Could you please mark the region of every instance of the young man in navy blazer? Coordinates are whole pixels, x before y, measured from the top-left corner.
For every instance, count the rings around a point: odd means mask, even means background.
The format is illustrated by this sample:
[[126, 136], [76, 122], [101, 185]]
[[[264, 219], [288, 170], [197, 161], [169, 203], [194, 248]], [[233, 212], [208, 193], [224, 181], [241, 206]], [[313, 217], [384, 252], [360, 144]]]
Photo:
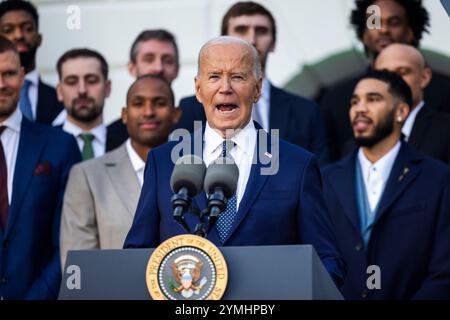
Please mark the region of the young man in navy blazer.
[[450, 167], [438, 161], [416, 152], [401, 139], [402, 126], [407, 118], [412, 100], [411, 89], [398, 74], [387, 71], [375, 71], [361, 79], [354, 90], [350, 105], [350, 119], [354, 137], [359, 149], [339, 162], [324, 169], [324, 194], [331, 216], [339, 247], [348, 265], [348, 273], [341, 291], [346, 299], [450, 299], [450, 210]]
[[[239, 169], [239, 176], [233, 209], [228, 220], [219, 218], [218, 223], [206, 237], [218, 246], [311, 244], [315, 247], [327, 270], [338, 284], [342, 282], [345, 272], [345, 265], [334, 245], [335, 239], [322, 195], [320, 173], [314, 156], [306, 150], [270, 136], [251, 118], [253, 103], [258, 101], [261, 94], [262, 75], [257, 51], [251, 44], [238, 38], [225, 36], [210, 40], [200, 50], [198, 74], [196, 78], [196, 97], [203, 103], [207, 119], [205, 127], [190, 137], [203, 145], [200, 155], [207, 166], [222, 154], [222, 147], [225, 140], [234, 141], [229, 154], [234, 158]], [[172, 194], [169, 182], [177, 156], [171, 157], [178, 146], [177, 142], [171, 142], [150, 152], [147, 159], [144, 183], [133, 223], [124, 244], [125, 248], [155, 247], [168, 238], [186, 232], [173, 218], [173, 211], [170, 201]], [[205, 209], [207, 201], [205, 191], [201, 193], [192, 200], [199, 209]], [[187, 215], [186, 220], [192, 231], [196, 224], [196, 219]], [[269, 140], [266, 150], [262, 139]], [[271, 167], [265, 168], [263, 164], [270, 163]]]
[[58, 292], [61, 275], [59, 259], [59, 229], [61, 209], [64, 191], [69, 171], [72, 165], [81, 159], [75, 139], [58, 129], [31, 122], [23, 116], [18, 106], [21, 87], [24, 80], [24, 72], [21, 67], [19, 55], [14, 44], [0, 35], [0, 192], [0, 299], [56, 299]]

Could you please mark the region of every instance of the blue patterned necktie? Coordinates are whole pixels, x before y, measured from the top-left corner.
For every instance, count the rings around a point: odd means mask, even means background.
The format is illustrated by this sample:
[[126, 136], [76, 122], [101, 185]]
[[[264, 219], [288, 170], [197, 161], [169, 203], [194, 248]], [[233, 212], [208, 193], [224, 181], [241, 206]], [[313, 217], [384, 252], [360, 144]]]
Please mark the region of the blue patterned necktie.
[[[220, 238], [223, 244], [231, 230], [234, 220], [236, 216], [237, 206], [237, 198], [235, 193], [228, 201], [227, 207], [225, 211], [221, 214], [216, 224], [216, 228], [218, 232]], [[225, 157], [227, 156], [232, 157], [228, 154], [234, 146], [234, 142], [228, 140], [224, 140], [222, 144], [222, 156]]]
[[29, 80], [25, 79], [22, 87], [20, 93], [20, 101], [19, 103], [20, 109], [22, 113], [28, 120], [33, 121], [34, 121], [31, 104], [29, 97], [29, 89], [32, 83]]

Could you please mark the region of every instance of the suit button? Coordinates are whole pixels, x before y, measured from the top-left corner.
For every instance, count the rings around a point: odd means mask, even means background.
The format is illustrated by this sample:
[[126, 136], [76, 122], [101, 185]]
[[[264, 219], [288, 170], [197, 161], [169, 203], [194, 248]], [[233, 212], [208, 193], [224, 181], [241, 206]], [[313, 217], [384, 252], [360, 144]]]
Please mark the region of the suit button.
[[359, 243], [355, 246], [355, 250], [359, 252], [360, 251], [361, 251], [363, 247], [361, 243]]
[[363, 290], [361, 296], [363, 299], [367, 298], [368, 294], [368, 291], [367, 290]]
[[2, 285], [3, 284], [6, 284], [7, 280], [5, 277], [2, 277], [0, 281]]

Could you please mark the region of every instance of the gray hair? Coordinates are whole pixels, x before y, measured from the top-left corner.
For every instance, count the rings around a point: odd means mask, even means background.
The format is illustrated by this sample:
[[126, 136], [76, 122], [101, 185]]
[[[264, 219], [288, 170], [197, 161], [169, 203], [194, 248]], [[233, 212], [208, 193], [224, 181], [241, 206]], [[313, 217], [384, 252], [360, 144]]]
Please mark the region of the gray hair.
[[199, 77], [200, 71], [200, 60], [204, 53], [210, 46], [217, 45], [236, 44], [241, 45], [248, 48], [252, 54], [253, 62], [253, 74], [256, 79], [260, 79], [262, 76], [262, 69], [260, 61], [258, 52], [255, 47], [246, 41], [236, 37], [228, 36], [221, 36], [212, 39], [206, 42], [201, 48], [198, 57], [198, 61], [197, 78]]

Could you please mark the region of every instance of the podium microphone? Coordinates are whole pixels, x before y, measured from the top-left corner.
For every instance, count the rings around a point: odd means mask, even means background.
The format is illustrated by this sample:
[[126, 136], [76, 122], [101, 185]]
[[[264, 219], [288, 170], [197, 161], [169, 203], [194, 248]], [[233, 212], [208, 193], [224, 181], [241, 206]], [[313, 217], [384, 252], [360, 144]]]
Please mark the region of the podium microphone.
[[171, 176], [170, 183], [171, 189], [175, 194], [171, 197], [171, 202], [173, 210], [173, 217], [189, 234], [190, 232], [189, 227], [185, 221], [184, 215], [189, 209], [191, 202], [191, 198], [198, 194], [202, 190], [204, 177], [205, 177], [206, 167], [203, 161], [200, 157], [193, 155], [186, 155], [177, 160]]
[[207, 229], [207, 233], [209, 232], [218, 219], [220, 214], [226, 210], [228, 199], [232, 197], [236, 192], [239, 175], [239, 169], [232, 158], [227, 157], [225, 158], [218, 158], [209, 165], [207, 169], [204, 181], [204, 189], [207, 195], [209, 194], [207, 206], [207, 210], [209, 213], [209, 221]]

